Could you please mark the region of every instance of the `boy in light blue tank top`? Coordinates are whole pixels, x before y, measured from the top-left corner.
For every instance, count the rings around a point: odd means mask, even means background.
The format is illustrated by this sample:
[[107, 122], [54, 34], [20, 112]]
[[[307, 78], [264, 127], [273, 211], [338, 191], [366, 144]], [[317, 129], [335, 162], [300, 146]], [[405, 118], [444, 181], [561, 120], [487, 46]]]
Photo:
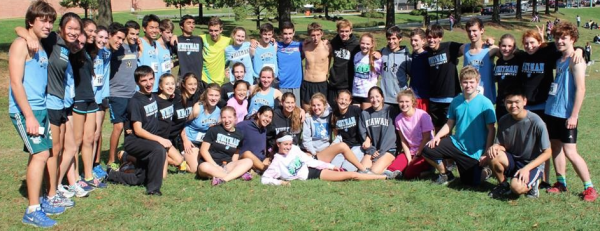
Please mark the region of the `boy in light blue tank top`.
[[471, 66], [478, 70], [481, 76], [479, 92], [485, 96], [493, 102], [496, 102], [496, 86], [493, 77], [494, 64], [495, 64], [494, 58], [499, 54], [499, 50], [497, 46], [488, 44], [483, 40], [484, 26], [482, 21], [478, 18], [473, 18], [466, 23], [468, 37], [472, 43], [468, 44], [464, 44], [461, 50], [462, 50], [464, 57], [463, 66]]
[[172, 48], [170, 44], [171, 39], [173, 34], [174, 25], [170, 19], [163, 19], [160, 23], [159, 28], [161, 36], [157, 41], [158, 54], [159, 68], [159, 72], [160, 76], [166, 73], [171, 73], [171, 70], [174, 65], [173, 64], [171, 56], [172, 56]]
[[276, 78], [278, 73], [277, 52], [277, 43], [273, 43], [272, 41], [274, 30], [273, 26], [269, 23], [265, 23], [260, 26], [260, 40], [255, 44], [251, 47], [252, 61], [254, 71], [253, 76], [256, 80], [259, 76], [259, 73], [265, 65], [271, 67], [274, 71]]
[[593, 186], [586, 161], [579, 154], [576, 147], [577, 137], [578, 116], [582, 106], [585, 95], [585, 79], [586, 63], [582, 62], [576, 63], [572, 57], [575, 51], [574, 44], [577, 40], [579, 34], [576, 26], [568, 22], [562, 22], [552, 28], [551, 32], [556, 41], [557, 49], [562, 52], [562, 57], [557, 61], [556, 68], [556, 77], [550, 88], [549, 95], [545, 107], [545, 112], [548, 116], [547, 121], [548, 130], [551, 142], [557, 180], [553, 187], [549, 188], [546, 192], [555, 194], [567, 191], [566, 174], [566, 158], [572, 163], [573, 167], [578, 174], [584, 185], [584, 191], [580, 194], [583, 200], [590, 202], [596, 201], [597, 193]]
[[[48, 56], [40, 44], [40, 50], [31, 56], [29, 54], [26, 40], [18, 37], [11, 45], [9, 52], [9, 77], [10, 81], [9, 90], [9, 114], [14, 126], [24, 143], [24, 150], [30, 154], [26, 177], [27, 196], [29, 204], [22, 219], [22, 223], [44, 228], [55, 226], [57, 222], [49, 218], [46, 214], [58, 214], [64, 212], [65, 207], [52, 207], [47, 203], [41, 203], [40, 196], [44, 174], [52, 146], [49, 131], [50, 126], [47, 115], [46, 104], [46, 90], [48, 78]], [[25, 22], [29, 38], [37, 39], [38, 44], [43, 38], [47, 38], [56, 18], [56, 12], [46, 1], [36, 1], [31, 4], [26, 14]]]
[[[142, 22], [142, 27], [145, 33], [144, 37], [141, 38], [140, 50], [141, 52], [138, 59], [138, 66], [146, 65], [152, 68], [156, 77], [162, 75], [161, 71], [159, 53], [159, 46], [156, 41], [158, 37], [159, 33], [159, 26], [160, 20], [155, 14], [145, 15]], [[158, 81], [155, 81], [152, 92], [158, 92]]]

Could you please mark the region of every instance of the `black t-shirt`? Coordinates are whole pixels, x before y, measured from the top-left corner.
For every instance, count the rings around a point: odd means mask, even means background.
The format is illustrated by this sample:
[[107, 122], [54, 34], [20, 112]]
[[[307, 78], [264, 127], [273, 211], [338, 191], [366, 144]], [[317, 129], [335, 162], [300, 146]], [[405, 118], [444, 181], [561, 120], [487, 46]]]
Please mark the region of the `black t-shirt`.
[[240, 143], [243, 139], [243, 135], [240, 131], [236, 130], [233, 132], [228, 131], [221, 125], [210, 127], [203, 139], [203, 142], [207, 142], [210, 143], [209, 153], [213, 159], [217, 164], [221, 164], [224, 162], [228, 163], [232, 161], [232, 158], [238, 149]]
[[65, 41], [55, 32], [51, 32], [47, 38], [41, 40], [42, 45], [47, 54], [49, 62], [48, 63], [48, 76], [47, 93], [55, 96], [63, 100], [65, 93], [65, 86], [64, 81], [69, 60], [69, 56], [70, 52], [66, 45]]
[[[70, 61], [73, 68], [74, 79], [75, 85], [75, 94], [74, 101], [95, 101], [95, 96], [93, 90], [92, 84], [93, 74], [93, 63], [90, 56], [85, 50], [82, 50], [78, 53], [70, 55]], [[79, 61], [79, 58], [75, 58], [81, 55], [85, 56], [84, 57], [83, 62]]]
[[[300, 137], [301, 131], [291, 132], [292, 123], [291, 118], [286, 117], [283, 113], [282, 109], [280, 107], [276, 107], [273, 112], [272, 122], [267, 128], [267, 140], [268, 148], [272, 147], [276, 144], [275, 139], [276, 135], [283, 131], [286, 131], [291, 133], [293, 137], [293, 144], [297, 146], [300, 142]], [[302, 127], [302, 125], [299, 126]]]
[[517, 52], [511, 60], [505, 60], [501, 57], [496, 61], [496, 65], [494, 71], [494, 79], [498, 85], [496, 104], [503, 104], [506, 94], [506, 90], [510, 89], [514, 87], [522, 87], [523, 83], [518, 78], [518, 73], [520, 72], [523, 59], [523, 52]]
[[354, 55], [360, 51], [360, 42], [358, 38], [352, 33], [347, 41], [342, 41], [339, 35], [333, 38], [330, 43], [332, 47], [333, 51], [333, 63], [331, 68], [329, 72], [329, 77], [328, 81], [329, 85], [338, 89], [344, 89], [351, 88], [353, 83], [354, 71]]
[[159, 126], [157, 135], [158, 135], [164, 138], [169, 138], [173, 121], [172, 120], [174, 114], [173, 99], [164, 99], [157, 95], [155, 95], [158, 107], [159, 113], [158, 118], [159, 116]]
[[460, 86], [458, 78], [458, 73], [456, 67], [458, 63], [458, 54], [462, 44], [454, 42], [445, 42], [440, 44], [438, 50], [434, 51], [432, 49], [428, 49], [429, 76], [430, 88], [430, 97], [433, 98], [455, 97], [460, 91]]
[[528, 107], [546, 102], [551, 85], [554, 79], [553, 69], [555, 68], [557, 59], [561, 57], [561, 53], [556, 48], [555, 44], [553, 42], [548, 44], [544, 47], [540, 47], [534, 55], [524, 54], [522, 66], [519, 75], [519, 79], [524, 82], [524, 89], [527, 95]]
[[350, 147], [357, 146], [361, 145], [359, 138], [358, 124], [359, 120], [362, 110], [358, 106], [354, 105], [350, 105], [346, 113], [342, 115], [337, 111], [334, 113], [332, 118], [335, 118], [335, 123], [332, 123], [333, 128], [337, 130], [337, 134], [342, 137], [342, 141]]
[[174, 113], [172, 119], [170, 134], [169, 138], [174, 138], [178, 136], [181, 132], [185, 126], [185, 124], [189, 115], [192, 111], [194, 103], [198, 101], [199, 95], [195, 94], [186, 99], [185, 106], [184, 104], [182, 96], [179, 91], [176, 91], [172, 100]]
[[158, 114], [158, 106], [156, 101], [156, 97], [152, 94], [145, 95], [137, 91], [129, 101], [127, 109], [129, 124], [128, 122], [126, 130], [129, 129], [133, 132], [128, 135], [136, 137], [133, 128], [133, 122], [142, 122], [142, 128], [148, 132], [154, 134], [158, 134], [159, 123]]
[[175, 50], [179, 60], [179, 67], [180, 65], [179, 74], [180, 79], [184, 74], [191, 72], [194, 73], [198, 80], [198, 83], [200, 83], [202, 77], [203, 57], [203, 44], [202, 39], [198, 36], [193, 36], [187, 37], [183, 36], [178, 36], [178, 42], [173, 49]]

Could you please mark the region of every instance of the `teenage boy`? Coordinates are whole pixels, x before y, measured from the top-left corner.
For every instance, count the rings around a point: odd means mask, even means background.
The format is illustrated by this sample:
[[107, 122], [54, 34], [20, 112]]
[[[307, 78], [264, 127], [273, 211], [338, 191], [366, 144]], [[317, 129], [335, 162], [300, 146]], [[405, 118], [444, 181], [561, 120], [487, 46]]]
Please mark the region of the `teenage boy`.
[[204, 59], [203, 66], [202, 79], [207, 83], [215, 83], [222, 85], [230, 80], [225, 78], [225, 49], [231, 42], [231, 38], [221, 35], [223, 30], [223, 22], [216, 16], [209, 19], [208, 24], [208, 35], [204, 34], [200, 36], [202, 38]]
[[577, 151], [577, 132], [578, 118], [583, 102], [585, 95], [585, 76], [586, 66], [585, 62], [575, 62], [573, 56], [575, 52], [574, 45], [578, 38], [578, 30], [576, 26], [568, 22], [562, 22], [552, 28], [552, 34], [556, 41], [557, 49], [562, 53], [562, 57], [556, 62], [556, 77], [550, 88], [549, 95], [545, 108], [545, 112], [548, 122], [547, 124], [552, 146], [554, 163], [557, 180], [553, 187], [549, 188], [546, 192], [553, 193], [567, 192], [566, 173], [566, 161], [565, 157], [571, 162], [576, 172], [584, 184], [584, 190], [581, 195], [585, 201], [593, 202], [597, 197], [597, 193], [593, 186], [590, 176], [587, 164]]
[[202, 77], [203, 58], [202, 51], [203, 43], [200, 37], [193, 34], [195, 26], [195, 21], [193, 17], [189, 15], [184, 15], [181, 19], [179, 25], [183, 34], [177, 37], [177, 40], [174, 45], [175, 51], [173, 52], [177, 54], [179, 66], [179, 71], [178, 75], [180, 80], [187, 73], [193, 73], [200, 84]]
[[409, 86], [414, 92], [417, 97], [416, 104], [416, 108], [424, 110], [429, 113], [429, 90], [430, 86], [429, 81], [428, 54], [425, 49], [426, 43], [426, 35], [424, 29], [418, 28], [410, 32], [410, 42], [413, 52], [411, 55], [411, 64], [409, 70], [410, 82]]
[[[486, 154], [493, 173], [500, 183], [488, 195], [493, 198], [498, 198], [511, 193], [511, 191], [518, 195], [527, 194], [527, 197], [534, 198], [539, 197], [539, 184], [544, 171], [544, 162], [551, 157], [550, 141], [546, 125], [538, 115], [525, 109], [527, 102], [526, 95], [523, 89], [518, 87], [507, 89], [504, 101], [508, 114], [502, 117], [498, 122], [498, 129], [496, 138], [493, 145], [488, 149]], [[508, 178], [512, 178], [509, 184]]]
[[291, 92], [297, 97], [296, 104], [300, 108], [300, 88], [303, 78], [302, 61], [303, 57], [302, 50], [303, 43], [294, 40], [295, 31], [294, 24], [288, 21], [282, 24], [281, 33], [282, 40], [277, 43], [277, 62], [279, 67], [279, 71], [277, 75], [279, 80], [279, 89], [282, 93]]
[[160, 37], [157, 41], [157, 50], [159, 66], [159, 72], [163, 74], [167, 73], [171, 73], [171, 71], [173, 64], [171, 57], [171, 51], [173, 50], [170, 43], [173, 33], [174, 25], [170, 19], [163, 19], [159, 24]]
[[[480, 160], [483, 164], [486, 158], [481, 158], [482, 153], [490, 147], [493, 142], [495, 131], [495, 125], [496, 119], [492, 102], [484, 96], [478, 93], [478, 89], [480, 78], [479, 74], [475, 68], [468, 66], [462, 69], [460, 75], [460, 84], [464, 92], [453, 99], [449, 106], [447, 121], [423, 150], [423, 156], [425, 160], [437, 169], [439, 173], [436, 183], [443, 185], [447, 184], [452, 181], [454, 177], [451, 171], [447, 171], [442, 160], [447, 159], [453, 160], [457, 165], [461, 180], [465, 184], [473, 186], [478, 186], [483, 178], [481, 173]], [[454, 130], [454, 134], [450, 133]]]
[[[161, 66], [159, 55], [158, 46], [156, 41], [160, 32], [159, 26], [160, 22], [159, 17], [153, 14], [144, 16], [142, 20], [142, 27], [144, 31], [144, 36], [140, 40], [140, 53], [138, 59], [138, 66], [144, 65], [149, 66], [153, 69], [155, 76], [161, 76], [162, 74], [160, 64]], [[152, 92], [158, 92], [158, 81], [155, 81], [155, 85], [153, 87]]]
[[398, 92], [407, 88], [408, 86], [408, 75], [411, 62], [411, 58], [407, 46], [400, 46], [402, 39], [402, 34], [400, 28], [396, 26], [391, 26], [386, 32], [387, 46], [381, 49], [382, 59], [381, 87], [383, 88], [385, 104], [398, 105], [396, 96]]
[[[129, 99], [136, 93], [136, 85], [135, 81], [132, 77], [137, 66], [138, 52], [138, 40], [140, 26], [136, 21], [128, 21], [125, 25], [126, 34], [125, 41], [117, 50], [114, 50], [111, 58], [110, 90], [109, 104], [110, 114], [110, 118], [113, 125], [113, 129], [111, 133], [109, 155], [107, 166], [115, 163], [118, 144], [123, 128], [124, 123], [127, 119], [127, 107]], [[123, 29], [116, 29], [121, 26], [117, 22], [109, 26], [110, 34]], [[117, 165], [112, 168], [119, 169]]]
[[49, 131], [50, 127], [46, 105], [46, 89], [48, 81], [48, 56], [40, 44], [42, 38], [47, 38], [52, 30], [54, 21], [56, 17], [56, 12], [46, 1], [36, 1], [31, 4], [27, 11], [25, 18], [25, 24], [29, 37], [33, 41], [37, 40], [39, 48], [37, 52], [28, 52], [27, 41], [23, 38], [16, 38], [10, 47], [9, 66], [10, 85], [9, 90], [9, 115], [14, 126], [24, 143], [24, 150], [30, 154], [26, 176], [27, 194], [29, 201], [29, 206], [26, 210], [22, 219], [22, 223], [40, 227], [53, 227], [57, 222], [51, 219], [47, 215], [64, 213], [65, 207], [52, 207], [40, 197], [41, 188], [47, 161], [48, 161], [52, 147], [52, 143]]
[[331, 61], [332, 48], [328, 40], [322, 40], [323, 32], [321, 25], [317, 23], [310, 23], [307, 28], [309, 39], [304, 41], [302, 51], [305, 58], [305, 71], [300, 91], [300, 95], [302, 102], [302, 106], [305, 111], [309, 111], [310, 107], [310, 100], [313, 95], [318, 92], [325, 94], [327, 93], [327, 76]]
[[340, 90], [350, 90], [351, 92], [354, 74], [354, 55], [360, 51], [360, 43], [359, 38], [352, 33], [353, 26], [351, 22], [345, 18], [336, 23], [337, 30], [337, 34], [330, 42], [332, 49], [333, 63], [329, 72], [327, 97], [329, 105], [337, 105], [336, 100]]
[[253, 72], [254, 81], [258, 83], [259, 74], [263, 67], [267, 66], [272, 68], [275, 74], [279, 73], [278, 72], [277, 53], [277, 44], [273, 42], [274, 29], [273, 25], [269, 23], [261, 24], [259, 31], [260, 35], [260, 39], [255, 43], [251, 47], [250, 51], [252, 56]]
[[163, 173], [166, 157], [166, 150], [172, 146], [170, 141], [157, 135], [159, 127], [158, 110], [156, 99], [156, 95], [151, 93], [155, 81], [154, 72], [152, 68], [148, 66], [139, 66], [134, 73], [134, 78], [139, 89], [129, 101], [127, 108], [128, 116], [127, 130], [131, 130], [131, 134], [126, 134], [124, 145], [126, 153], [136, 158], [136, 169], [134, 173], [128, 173], [116, 171], [111, 168], [108, 171], [108, 180], [119, 183], [130, 185], [146, 184], [146, 194], [161, 196], [162, 194], [160, 190], [162, 183]]
[[457, 77], [457, 67], [461, 43], [451, 42], [442, 42], [444, 32], [442, 26], [435, 24], [429, 27], [426, 31], [427, 40], [429, 47], [428, 54], [430, 91], [429, 111], [434, 125], [437, 132], [447, 121], [448, 108], [453, 99], [460, 91], [460, 84]]
[[493, 78], [494, 64], [494, 58], [499, 54], [499, 50], [497, 46], [485, 43], [482, 37], [484, 32], [484, 25], [482, 20], [473, 16], [466, 24], [466, 29], [470, 44], [463, 44], [460, 54], [464, 54], [464, 59], [463, 66], [471, 66], [477, 69], [481, 76], [480, 89], [480, 93], [482, 93], [493, 102], [496, 102], [496, 85]]

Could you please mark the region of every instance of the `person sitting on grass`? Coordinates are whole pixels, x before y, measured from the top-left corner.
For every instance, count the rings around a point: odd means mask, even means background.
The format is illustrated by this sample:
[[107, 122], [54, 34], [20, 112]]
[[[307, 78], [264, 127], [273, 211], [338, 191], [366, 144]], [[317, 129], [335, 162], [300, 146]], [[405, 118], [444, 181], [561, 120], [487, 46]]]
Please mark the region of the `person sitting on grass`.
[[262, 176], [261, 180], [262, 184], [279, 185], [291, 185], [290, 180], [304, 180], [319, 179], [327, 181], [362, 180], [372, 180], [393, 179], [392, 176], [369, 174], [363, 174], [356, 172], [347, 172], [329, 163], [314, 159], [308, 156], [297, 146], [293, 144], [293, 136], [288, 132], [284, 131], [279, 133], [276, 137], [276, 153], [271, 164]]
[[[493, 198], [497, 198], [508, 195], [511, 191], [518, 195], [527, 194], [527, 197], [534, 198], [539, 197], [539, 183], [543, 175], [544, 167], [544, 162], [550, 158], [551, 154], [549, 135], [546, 126], [541, 117], [525, 108], [527, 104], [527, 96], [522, 88], [517, 87], [507, 89], [504, 101], [508, 114], [501, 117], [498, 123], [497, 135], [493, 145], [488, 149], [486, 154], [490, 161], [489, 165], [494, 175], [500, 183], [488, 195]], [[507, 178], [512, 178], [510, 183]]]
[[253, 167], [252, 159], [239, 159], [239, 150], [240, 144], [244, 137], [242, 133], [235, 128], [236, 122], [236, 112], [232, 107], [226, 106], [221, 111], [220, 116], [221, 124], [214, 126], [209, 129], [204, 137], [200, 150], [201, 159], [198, 168], [198, 176], [205, 178], [212, 177], [212, 185], [217, 186], [240, 177], [245, 181], [249, 181], [253, 178], [248, 171]]
[[[241, 157], [243, 158], [252, 160], [253, 164], [253, 169], [258, 172], [262, 172], [266, 170], [270, 162], [270, 158], [267, 157], [267, 128], [271, 123], [273, 115], [273, 109], [268, 106], [261, 106], [255, 115], [253, 120], [245, 120], [238, 123], [236, 127], [244, 136], [240, 149]], [[239, 82], [246, 83], [243, 80]]]
[[[423, 156], [427, 162], [436, 168], [440, 172], [435, 184], [445, 185], [454, 180], [454, 176], [451, 171], [447, 171], [442, 161], [445, 159], [453, 159], [457, 166], [460, 174], [461, 181], [465, 184], [472, 186], [478, 186], [484, 178], [480, 165], [486, 164], [486, 159], [481, 157], [482, 153], [492, 145], [495, 132], [495, 124], [496, 120], [493, 105], [489, 99], [478, 92], [478, 88], [480, 79], [480, 75], [474, 67], [466, 66], [460, 71], [460, 84], [463, 90], [462, 95], [456, 96], [450, 104], [448, 111], [448, 120], [432, 140], [427, 145], [423, 150]], [[450, 133], [455, 130], [454, 134]]]

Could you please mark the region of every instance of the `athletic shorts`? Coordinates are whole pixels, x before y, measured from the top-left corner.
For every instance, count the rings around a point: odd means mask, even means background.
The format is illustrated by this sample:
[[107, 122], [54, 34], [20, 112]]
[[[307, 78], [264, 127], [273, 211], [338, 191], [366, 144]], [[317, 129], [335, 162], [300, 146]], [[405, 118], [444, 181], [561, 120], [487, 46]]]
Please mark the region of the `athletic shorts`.
[[320, 179], [320, 176], [322, 172], [323, 171], [315, 168], [308, 167], [308, 172], [309, 170], [307, 180], [318, 179]]
[[[515, 173], [522, 168], [528, 164], [521, 160], [516, 160], [514, 159], [512, 154], [506, 152], [506, 156], [508, 160], [508, 166], [505, 170], [504, 172], [504, 176], [509, 177], [514, 177]], [[529, 187], [542, 177], [544, 172], [544, 163], [541, 164], [541, 165], [537, 167], [530, 170], [529, 175], [529, 181], [527, 182], [527, 186]]]
[[429, 105], [430, 103], [428, 99], [422, 99], [418, 98], [417, 100], [416, 98], [416, 103], [415, 108], [417, 108], [425, 111], [429, 113]]
[[327, 83], [326, 81], [322, 82], [314, 82], [302, 81], [300, 90], [300, 94], [302, 102], [302, 103], [309, 104], [311, 97], [316, 93], [320, 93], [324, 94], [326, 98], [327, 96]]
[[39, 129], [40, 135], [34, 136], [27, 134], [26, 127], [26, 121], [24, 116], [20, 113], [10, 113], [10, 117], [13, 124], [24, 144], [24, 151], [32, 154], [36, 154], [48, 150], [52, 148], [52, 142], [51, 138], [48, 114], [46, 110], [34, 110], [33, 114], [39, 124]]
[[353, 104], [370, 103], [369, 99], [364, 97], [353, 96], [355, 97], [352, 98], [352, 102]]
[[566, 125], [567, 119], [560, 118], [548, 115], [546, 115], [546, 120], [547, 120], [546, 124], [548, 131], [550, 139], [557, 139], [564, 143], [570, 143], [575, 144], [577, 141], [577, 126], [573, 129], [567, 129]]
[[479, 161], [468, 156], [461, 151], [455, 146], [450, 137], [442, 138], [438, 146], [434, 148], [429, 148], [427, 145], [423, 150], [423, 157], [435, 161], [439, 164], [442, 160], [446, 159], [450, 159], [454, 160], [458, 168], [459, 173], [461, 181], [465, 184], [475, 186], [479, 185], [481, 180], [481, 171], [482, 169], [479, 165]]
[[100, 104], [98, 105], [99, 109], [99, 111], [106, 111], [104, 110], [109, 109], [109, 102], [108, 98], [104, 98]]
[[434, 127], [438, 127], [437, 128], [441, 127], [446, 123], [448, 119], [447, 120], [448, 111], [450, 103], [445, 103], [429, 102], [429, 113], [431, 117]]
[[333, 108], [337, 107], [337, 99], [338, 95], [341, 90], [346, 90], [350, 92], [351, 92], [351, 90], [347, 88], [336, 88], [338, 87], [328, 85], [327, 96], [327, 100], [329, 105]]
[[47, 116], [51, 125], [60, 126], [68, 121], [68, 117], [66, 109], [54, 110], [56, 109], [47, 109]]
[[127, 119], [127, 105], [128, 107], [129, 98], [113, 97], [109, 97], [109, 101], [110, 117], [111, 121], [113, 124], [118, 123], [122, 123], [126, 121]]
[[97, 111], [100, 109], [95, 101], [88, 101], [86, 102], [74, 102], [73, 107], [73, 112], [80, 114], [85, 114], [98, 112]]

